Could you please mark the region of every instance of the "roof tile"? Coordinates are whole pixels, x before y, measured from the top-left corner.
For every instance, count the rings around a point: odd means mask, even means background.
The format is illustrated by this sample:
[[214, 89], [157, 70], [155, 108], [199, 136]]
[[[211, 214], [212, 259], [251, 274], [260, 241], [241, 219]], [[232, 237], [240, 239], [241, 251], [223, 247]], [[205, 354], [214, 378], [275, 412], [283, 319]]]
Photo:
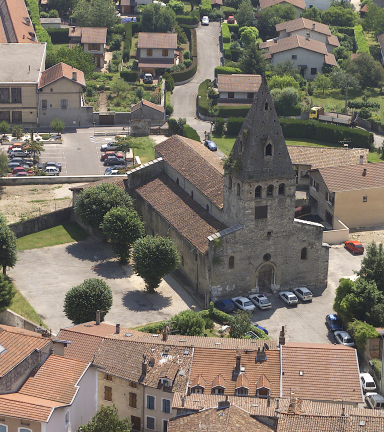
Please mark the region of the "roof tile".
[[138, 35], [138, 49], [177, 49], [177, 33], [152, 33], [140, 32]]
[[285, 3], [291, 4], [296, 7], [303, 10], [306, 8], [305, 1], [303, 0], [260, 0], [260, 9], [262, 10], [268, 7], [272, 6], [276, 4]]
[[[41, 76], [39, 83], [39, 88], [42, 88], [50, 84], [59, 79], [64, 77], [72, 81], [80, 84], [85, 87], [86, 85], [84, 74], [83, 72], [73, 67], [61, 62], [44, 71]], [[76, 73], [76, 80], [73, 80], [73, 73]]]
[[324, 24], [304, 18], [297, 18], [297, 19], [276, 24], [276, 31], [279, 32], [284, 30], [288, 33], [299, 30], [304, 29], [311, 30], [315, 32], [320, 33], [331, 36], [331, 33], [328, 25]]
[[243, 92], [247, 93], [249, 92], [253, 93], [257, 93], [261, 84], [262, 79], [260, 75], [233, 74], [219, 74], [217, 78], [218, 78], [218, 84], [217, 82], [219, 92]]

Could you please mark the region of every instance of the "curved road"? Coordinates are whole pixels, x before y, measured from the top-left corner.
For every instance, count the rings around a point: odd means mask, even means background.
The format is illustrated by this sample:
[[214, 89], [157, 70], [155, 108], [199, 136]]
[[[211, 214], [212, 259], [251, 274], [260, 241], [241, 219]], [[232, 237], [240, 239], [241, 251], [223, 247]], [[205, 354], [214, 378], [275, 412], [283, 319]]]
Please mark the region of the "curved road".
[[202, 139], [204, 136], [204, 131], [210, 130], [210, 122], [205, 122], [196, 118], [196, 100], [199, 84], [206, 79], [214, 79], [214, 68], [220, 64], [220, 51], [219, 47], [220, 23], [216, 22], [212, 22], [209, 26], [203, 26], [199, 25], [196, 29], [197, 37], [197, 43], [198, 65], [197, 72], [193, 78], [189, 83], [180, 86], [176, 86], [171, 97], [171, 102], [174, 107], [173, 117], [177, 119], [180, 118], [186, 118], [187, 123], [192, 127], [196, 129]]

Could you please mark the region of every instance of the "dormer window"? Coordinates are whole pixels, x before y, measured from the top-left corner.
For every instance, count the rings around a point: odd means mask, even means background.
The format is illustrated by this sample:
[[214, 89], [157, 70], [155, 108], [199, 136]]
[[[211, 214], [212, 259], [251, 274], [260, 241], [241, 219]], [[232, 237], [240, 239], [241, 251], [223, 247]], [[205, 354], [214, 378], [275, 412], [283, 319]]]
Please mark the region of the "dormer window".
[[192, 388], [191, 391], [192, 394], [203, 394], [204, 392], [204, 388], [199, 386], [196, 386]]
[[249, 391], [248, 388], [242, 387], [235, 389], [235, 394], [238, 396], [248, 396]]
[[269, 145], [268, 143], [265, 149], [265, 156], [272, 156], [272, 144], [269, 143]]
[[212, 388], [212, 394], [224, 394], [225, 389], [222, 387], [218, 386], [214, 388]]
[[270, 394], [270, 390], [267, 388], [263, 387], [256, 390], [256, 396], [262, 398], [268, 398]]
[[172, 387], [172, 381], [166, 378], [162, 378], [161, 377], [160, 382], [161, 385], [164, 390], [169, 389]]

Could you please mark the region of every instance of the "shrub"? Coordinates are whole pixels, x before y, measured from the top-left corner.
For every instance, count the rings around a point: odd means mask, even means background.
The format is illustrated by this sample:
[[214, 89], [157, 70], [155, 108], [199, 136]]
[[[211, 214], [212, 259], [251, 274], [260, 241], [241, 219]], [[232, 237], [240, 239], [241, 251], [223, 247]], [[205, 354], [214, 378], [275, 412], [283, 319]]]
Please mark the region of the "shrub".
[[186, 124], [184, 124], [183, 127], [183, 132], [182, 132], [184, 137], [192, 139], [198, 141], [200, 141], [200, 138], [196, 130], [190, 126]]
[[219, 107], [218, 116], [225, 118], [234, 117], [240, 117], [245, 118], [248, 113], [250, 106], [251, 105], [241, 105], [237, 106], [233, 106], [235, 107], [229, 106], [223, 106]]
[[215, 321], [222, 324], [229, 324], [231, 320], [232, 317], [228, 314], [224, 312], [219, 310], [220, 309], [213, 308], [212, 311], [213, 312], [209, 311], [209, 317]]
[[374, 110], [380, 110], [380, 103], [376, 102], [366, 101], [360, 100], [362, 101], [348, 101], [347, 105], [349, 109], [350, 108], [355, 109], [366, 108], [370, 108]]
[[202, 0], [200, 8], [200, 17], [204, 16], [208, 16], [212, 9], [211, 2], [210, 0]]
[[57, 10], [53, 9], [51, 9], [48, 14], [49, 18], [59, 18], [59, 14]]
[[193, 336], [201, 336], [204, 334], [205, 326], [205, 321], [202, 316], [194, 311], [190, 310], [185, 310], [176, 315], [171, 318], [172, 326], [172, 332], [182, 335]]
[[192, 63], [190, 67], [186, 69], [181, 71], [171, 72], [171, 77], [173, 78], [174, 82], [182, 82], [187, 80], [191, 78], [196, 74], [197, 68], [197, 57], [194, 57]]
[[216, 117], [215, 122], [214, 129], [214, 133], [220, 136], [223, 135], [224, 131], [225, 122], [223, 118], [219, 117]]
[[123, 38], [121, 35], [117, 34], [113, 34], [111, 39], [109, 45], [111, 51], [116, 51], [120, 50]]
[[360, 321], [356, 320], [349, 324], [348, 329], [351, 335], [355, 339], [357, 349], [362, 353], [363, 353], [365, 349], [366, 343], [369, 339], [378, 337], [379, 335], [375, 328], [371, 325], [367, 323]]
[[372, 114], [369, 108], [363, 107], [362, 107], [359, 112], [359, 116], [364, 119], [368, 119], [370, 118]]
[[230, 32], [236, 34], [236, 36], [239, 32], [239, 25], [237, 24], [227, 24], [228, 27]]
[[162, 333], [162, 332], [164, 328], [167, 323], [166, 321], [162, 321], [162, 322], [151, 324], [149, 324], [138, 329], [138, 331], [147, 333], [156, 334]]
[[166, 114], [167, 116], [171, 116], [174, 110], [174, 107], [169, 103], [167, 103], [166, 106]]
[[241, 74], [242, 72], [239, 68], [224, 66], [219, 66], [217, 67], [216, 67], [214, 72], [215, 76], [216, 78], [218, 74]]
[[170, 134], [174, 134], [178, 132], [179, 128], [177, 121], [175, 118], [169, 118], [167, 121], [168, 126]]
[[40, 11], [40, 18], [48, 18], [49, 16], [47, 12], [42, 11], [41, 13]]
[[176, 18], [177, 23], [180, 24], [191, 25], [193, 26], [199, 23], [199, 19], [194, 16], [186, 15], [177, 15]]
[[232, 53], [230, 49], [228, 48], [229, 49], [224, 49], [224, 58], [227, 60], [232, 61]]
[[358, 48], [357, 53], [367, 53], [369, 56], [370, 54], [368, 42], [363, 31], [363, 29], [361, 25], [356, 25], [354, 28], [354, 34], [357, 45]]
[[345, 35], [353, 37], [355, 33], [355, 28], [353, 27], [345, 27], [337, 26], [332, 28], [338, 33], [345, 34]]
[[190, 59], [185, 59], [183, 63], [184, 63], [185, 67], [187, 68], [191, 66], [193, 61]]
[[231, 58], [233, 62], [238, 62], [243, 52], [241, 49], [231, 49]]
[[137, 81], [139, 78], [138, 72], [125, 69], [123, 69], [120, 73], [120, 77], [124, 79], [124, 81], [133, 83]]
[[43, 140], [48, 140], [52, 137], [51, 136], [48, 132], [48, 134], [42, 134], [41, 137]]
[[227, 134], [230, 135], [235, 136], [233, 135], [238, 135], [242, 126], [244, 122], [244, 118], [233, 117], [229, 117], [227, 123]]
[[237, 9], [236, 9], [232, 7], [223, 6], [222, 8], [221, 6], [221, 11], [222, 11], [225, 17], [225, 19], [227, 19], [229, 15], [235, 15], [237, 13]]
[[222, 29], [222, 42], [225, 43], [230, 43], [231, 41], [231, 37], [229, 27], [228, 29], [228, 24], [224, 23], [223, 23], [221, 27]]
[[184, 13], [184, 3], [181, 1], [174, 0], [170, 0], [168, 3], [168, 7], [169, 7], [174, 11], [176, 15], [180, 15]]
[[186, 59], [190, 59], [191, 56], [190, 51], [185, 51], [183, 54], [183, 59], [186, 60]]
[[211, 21], [218, 21], [224, 17], [224, 14], [219, 10], [214, 8], [214, 9], [211, 10], [208, 16]]

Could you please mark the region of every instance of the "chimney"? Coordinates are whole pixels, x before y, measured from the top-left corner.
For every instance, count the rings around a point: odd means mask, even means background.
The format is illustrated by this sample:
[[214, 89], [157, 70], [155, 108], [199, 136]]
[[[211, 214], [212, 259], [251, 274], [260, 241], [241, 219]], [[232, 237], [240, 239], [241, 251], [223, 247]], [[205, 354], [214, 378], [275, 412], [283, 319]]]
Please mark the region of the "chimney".
[[312, 30], [315, 30], [315, 23], [313, 23], [312, 26]]
[[53, 346], [50, 350], [50, 354], [53, 355], [54, 354], [54, 350]]
[[274, 43], [277, 43], [278, 42], [278, 38], [274, 38]]
[[240, 373], [241, 357], [242, 356], [238, 354], [236, 357], [236, 360], [235, 373], [238, 374]]
[[258, 349], [256, 358], [256, 362], [263, 362], [267, 360], [267, 356], [264, 347], [261, 350], [259, 346]]
[[116, 324], [116, 334], [120, 334], [120, 324]]
[[72, 28], [72, 32], [75, 32], [75, 28], [76, 29], [74, 25]]
[[96, 313], [96, 325], [100, 325], [100, 310], [97, 310]]
[[310, 37], [308, 36], [307, 35], [306, 40], [310, 41]]
[[363, 170], [363, 174], [361, 175], [366, 176], [367, 172], [367, 170], [365, 167]]
[[226, 400], [223, 400], [218, 402], [218, 408], [217, 406], [218, 411], [220, 409], [225, 409], [230, 407], [230, 403], [228, 399], [227, 401], [227, 397]]
[[77, 72], [73, 71], [72, 74], [72, 79], [73, 81], [77, 81]]
[[344, 143], [343, 148], [344, 146], [344, 149], [348, 150], [349, 148], [348, 143]]
[[144, 360], [142, 363], [142, 376], [144, 376], [145, 377], [147, 373], [147, 368], [148, 366], [146, 362]]
[[362, 155], [360, 155], [360, 164], [363, 164], [364, 162], [364, 156]]
[[168, 337], [168, 333], [169, 329], [167, 325], [165, 325], [163, 329], [162, 336], [162, 338], [164, 342], [167, 341]]
[[284, 345], [285, 345], [285, 330], [284, 326], [282, 326], [282, 330], [280, 331], [279, 340], [279, 346]]

